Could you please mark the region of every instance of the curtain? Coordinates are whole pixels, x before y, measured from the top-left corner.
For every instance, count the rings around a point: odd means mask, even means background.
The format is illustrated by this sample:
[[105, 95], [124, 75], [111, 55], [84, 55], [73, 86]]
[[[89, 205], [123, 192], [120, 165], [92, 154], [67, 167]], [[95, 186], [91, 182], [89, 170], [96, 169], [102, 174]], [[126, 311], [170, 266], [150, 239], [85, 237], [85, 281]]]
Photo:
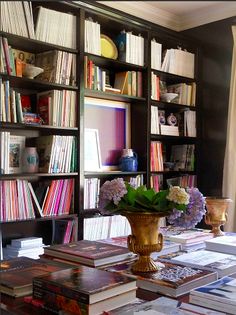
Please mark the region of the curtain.
[[223, 181], [222, 192], [224, 197], [228, 197], [233, 200], [229, 207], [228, 214], [228, 218], [227, 222], [224, 227], [224, 230], [227, 231], [236, 232], [236, 177], [236, 24], [232, 28], [234, 44], [233, 49], [233, 54], [231, 72], [230, 94], [229, 99], [228, 121], [227, 130], [227, 136], [225, 154], [224, 160]]

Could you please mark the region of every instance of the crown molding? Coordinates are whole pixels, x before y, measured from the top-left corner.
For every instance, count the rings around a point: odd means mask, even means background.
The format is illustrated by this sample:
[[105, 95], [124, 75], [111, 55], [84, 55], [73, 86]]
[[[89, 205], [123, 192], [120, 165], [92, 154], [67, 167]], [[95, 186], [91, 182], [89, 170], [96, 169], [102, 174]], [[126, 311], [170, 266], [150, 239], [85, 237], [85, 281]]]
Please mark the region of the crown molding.
[[236, 16], [236, 1], [229, 1], [216, 3], [203, 8], [194, 10], [194, 12], [187, 14], [177, 15], [158, 8], [152, 4], [148, 3], [145, 3], [145, 1], [138, 1], [138, 6], [136, 1], [97, 1], [97, 2], [138, 17], [151, 22], [176, 31], [181, 31], [195, 27], [231, 17]]
[[102, 4], [124, 12], [135, 16], [151, 22], [162, 26], [173, 30], [177, 30], [179, 26], [178, 16], [161, 9], [156, 9], [156, 7], [154, 8], [152, 4], [146, 3], [144, 2], [146, 1], [138, 1], [138, 6], [136, 2], [130, 1], [97, 1], [97, 2]]

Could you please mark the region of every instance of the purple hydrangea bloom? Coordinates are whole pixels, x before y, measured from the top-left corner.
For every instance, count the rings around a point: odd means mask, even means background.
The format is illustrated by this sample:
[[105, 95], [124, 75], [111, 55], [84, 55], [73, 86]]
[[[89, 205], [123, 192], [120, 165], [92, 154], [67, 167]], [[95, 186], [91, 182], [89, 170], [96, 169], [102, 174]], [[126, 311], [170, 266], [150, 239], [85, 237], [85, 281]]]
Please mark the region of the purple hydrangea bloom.
[[193, 228], [197, 223], [201, 221], [206, 211], [205, 206], [205, 198], [198, 189], [199, 188], [191, 188], [186, 190], [188, 192], [190, 196], [189, 203], [186, 210], [182, 212], [178, 211], [174, 209], [171, 215], [167, 217], [168, 222], [173, 225], [175, 226], [187, 228]]
[[110, 181], [106, 181], [103, 185], [100, 190], [99, 207], [99, 208], [104, 209], [107, 204], [111, 201], [116, 205], [118, 205], [121, 199], [127, 192], [127, 191], [124, 180], [122, 178], [118, 178]]

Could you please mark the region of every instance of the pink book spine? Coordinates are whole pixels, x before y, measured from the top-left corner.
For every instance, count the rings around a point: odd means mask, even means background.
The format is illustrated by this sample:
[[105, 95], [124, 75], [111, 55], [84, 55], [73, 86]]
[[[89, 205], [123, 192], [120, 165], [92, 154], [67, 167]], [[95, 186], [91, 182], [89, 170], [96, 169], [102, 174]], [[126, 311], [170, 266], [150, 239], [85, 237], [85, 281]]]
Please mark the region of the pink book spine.
[[59, 185], [58, 192], [57, 190], [56, 200], [53, 212], [55, 214], [53, 215], [58, 215], [60, 201], [61, 199], [62, 190], [64, 185], [64, 180], [60, 180]]
[[67, 192], [68, 180], [65, 180], [63, 185], [60, 201], [58, 211], [58, 215], [60, 215], [64, 213], [63, 211], [64, 207], [66, 192]]

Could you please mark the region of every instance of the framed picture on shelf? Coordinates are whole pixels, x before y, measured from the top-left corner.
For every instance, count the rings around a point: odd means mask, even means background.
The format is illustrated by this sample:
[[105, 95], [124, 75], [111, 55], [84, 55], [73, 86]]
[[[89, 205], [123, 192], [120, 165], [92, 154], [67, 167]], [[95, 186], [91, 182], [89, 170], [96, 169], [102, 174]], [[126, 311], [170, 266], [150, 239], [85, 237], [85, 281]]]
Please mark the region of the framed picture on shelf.
[[87, 171], [100, 171], [102, 170], [101, 157], [100, 150], [100, 146], [98, 130], [96, 129], [85, 128], [84, 147], [85, 147], [84, 154], [84, 170]]
[[109, 171], [118, 170], [119, 160], [121, 156], [123, 149], [131, 148], [130, 104], [128, 103], [117, 101], [92, 98], [86, 97], [85, 100], [85, 128], [97, 129], [99, 134], [101, 154], [102, 171]]

